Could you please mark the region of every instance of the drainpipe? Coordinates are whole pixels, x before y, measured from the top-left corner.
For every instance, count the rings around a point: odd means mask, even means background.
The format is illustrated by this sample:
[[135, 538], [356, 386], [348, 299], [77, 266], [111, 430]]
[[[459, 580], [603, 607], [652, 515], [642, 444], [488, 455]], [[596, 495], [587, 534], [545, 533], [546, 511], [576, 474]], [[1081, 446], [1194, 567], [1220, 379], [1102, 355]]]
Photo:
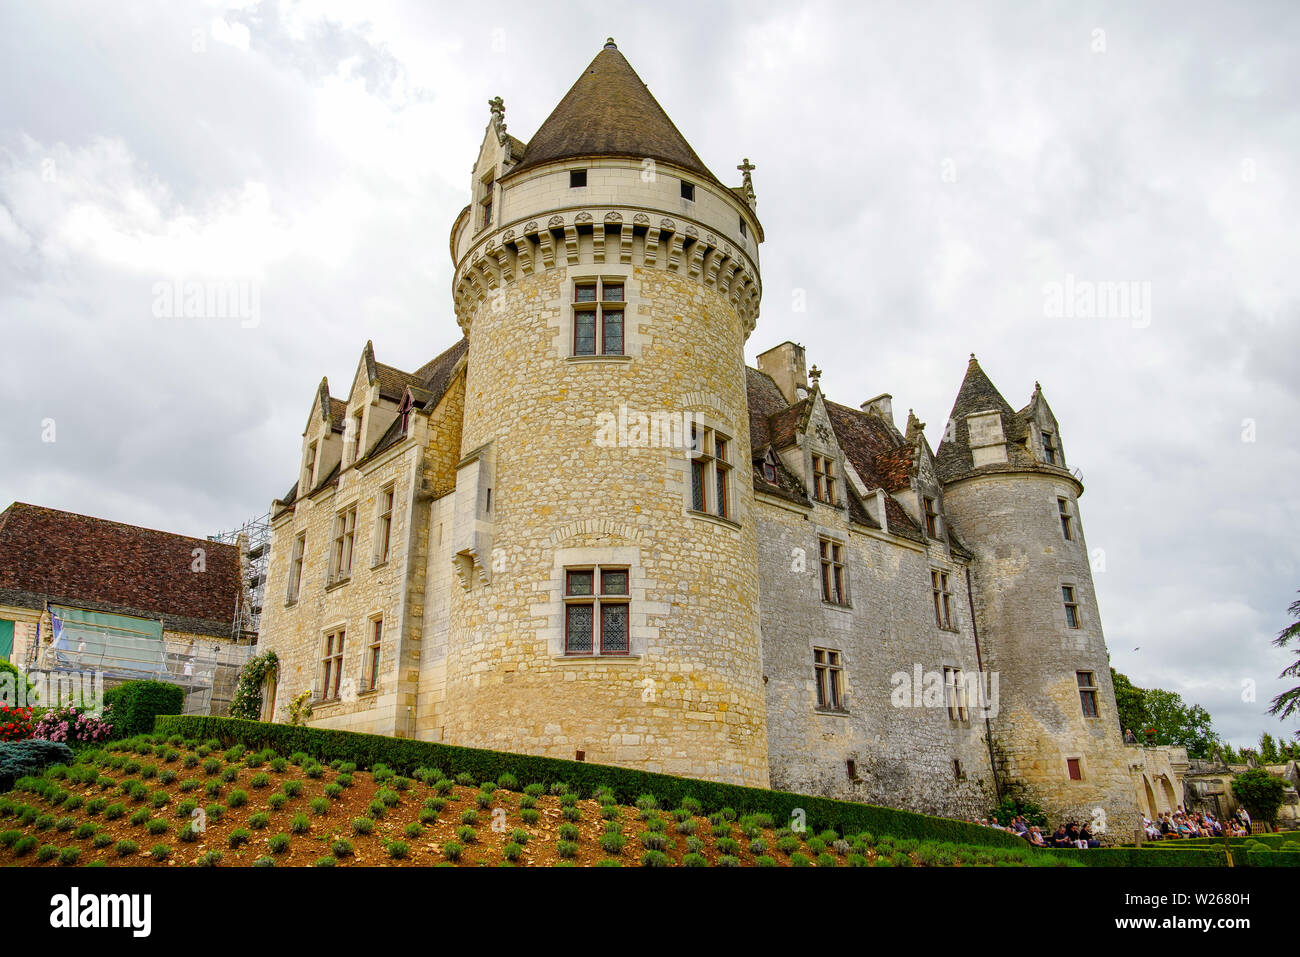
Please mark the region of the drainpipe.
[[[983, 682], [983, 669], [974, 602], [970, 568], [968, 564], [965, 569], [965, 576], [968, 595], [968, 605], [971, 615], [972, 630], [977, 660], [977, 668], [979, 672], [981, 682]], [[990, 758], [990, 765], [996, 794], [999, 804], [1003, 796], [992, 742], [991, 723], [985, 706], [984, 722], [986, 729], [986, 741]]]

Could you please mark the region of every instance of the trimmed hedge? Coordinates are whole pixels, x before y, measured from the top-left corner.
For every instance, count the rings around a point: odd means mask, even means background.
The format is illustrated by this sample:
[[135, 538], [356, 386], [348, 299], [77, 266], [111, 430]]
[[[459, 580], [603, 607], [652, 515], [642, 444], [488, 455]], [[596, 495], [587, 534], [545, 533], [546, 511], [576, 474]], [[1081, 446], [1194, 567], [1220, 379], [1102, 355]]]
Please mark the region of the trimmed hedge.
[[1039, 853], [1061, 856], [1089, 866], [1106, 867], [1228, 867], [1226, 852], [1221, 848], [1154, 849], [1125, 847], [1080, 849], [1070, 848], [1050, 848], [1040, 849]]
[[1237, 866], [1258, 867], [1300, 867], [1300, 852], [1292, 851], [1264, 850], [1255, 850], [1244, 853], [1238, 852], [1233, 852], [1233, 861]]
[[41, 739], [30, 739], [16, 742], [0, 742], [0, 792], [11, 790], [16, 780], [24, 776], [39, 773], [49, 766], [62, 763], [71, 764], [74, 759], [72, 750], [65, 744]]
[[180, 686], [154, 681], [128, 681], [104, 692], [104, 704], [112, 706], [113, 738], [120, 738], [152, 733], [156, 716], [177, 714], [182, 709], [184, 702], [184, 691]]
[[1144, 842], [1144, 847], [1158, 846], [1163, 847], [1200, 847], [1223, 846], [1226, 840], [1228, 847], [1236, 848], [1254, 840], [1276, 849], [1288, 841], [1300, 843], [1300, 832], [1293, 831], [1252, 835], [1247, 837], [1175, 839], [1161, 841]]
[[810, 831], [833, 828], [843, 835], [868, 831], [897, 837], [984, 846], [1025, 848], [1025, 840], [984, 826], [911, 812], [821, 797], [700, 780], [619, 767], [345, 731], [217, 717], [164, 715], [157, 717], [155, 732], [198, 740], [217, 738], [226, 747], [240, 742], [251, 750], [271, 749], [285, 756], [301, 750], [323, 763], [345, 759], [364, 769], [381, 762], [398, 773], [409, 775], [420, 767], [438, 767], [450, 775], [468, 772], [478, 781], [493, 780], [508, 772], [521, 782], [549, 785], [563, 780], [575, 791], [588, 796], [601, 786], [609, 788], [620, 803], [632, 805], [641, 794], [652, 793], [663, 808], [677, 807], [686, 796], [700, 800], [706, 812], [729, 807], [741, 814], [765, 811], [778, 823], [790, 820], [795, 809], [803, 809]]

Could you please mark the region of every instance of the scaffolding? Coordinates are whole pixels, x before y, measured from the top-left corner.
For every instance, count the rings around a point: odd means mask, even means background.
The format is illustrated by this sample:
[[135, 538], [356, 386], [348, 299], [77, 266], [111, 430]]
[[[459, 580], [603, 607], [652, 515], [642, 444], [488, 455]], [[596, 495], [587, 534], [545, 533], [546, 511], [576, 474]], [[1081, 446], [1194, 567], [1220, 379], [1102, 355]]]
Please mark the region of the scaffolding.
[[33, 679], [42, 680], [53, 690], [69, 686], [91, 687], [99, 684], [103, 691], [130, 680], [156, 680], [176, 685], [185, 692], [183, 714], [220, 715], [228, 713], [242, 667], [255, 651], [251, 644], [234, 644], [218, 639], [203, 641], [163, 637], [163, 621], [97, 612], [65, 606], [49, 605], [54, 635], [39, 648], [32, 642], [25, 670]]
[[244, 584], [232, 618], [232, 639], [240, 643], [255, 644], [260, 626], [263, 597], [268, 572], [271, 535], [270, 516], [269, 512], [231, 530], [208, 536], [207, 540], [236, 545], [240, 550]]

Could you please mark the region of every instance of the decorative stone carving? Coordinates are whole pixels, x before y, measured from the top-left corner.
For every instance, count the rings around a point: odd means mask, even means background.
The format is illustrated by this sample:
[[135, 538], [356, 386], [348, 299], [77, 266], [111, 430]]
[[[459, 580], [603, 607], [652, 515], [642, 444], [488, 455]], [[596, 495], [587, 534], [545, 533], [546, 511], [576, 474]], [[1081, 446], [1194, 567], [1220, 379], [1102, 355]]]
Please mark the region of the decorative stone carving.
[[563, 217], [559, 215], [554, 215], [548, 221], [548, 226], [551, 228], [561, 228], [564, 224]]
[[637, 225], [648, 225], [650, 220], [646, 214], [642, 213], [636, 213], [632, 222]]
[[616, 211], [611, 211], [605, 215], [604, 220], [607, 223], [613, 224], [622, 222], [622, 214]]
[[594, 217], [588, 212], [584, 211], [577, 214], [574, 219], [575, 223], [582, 224], [592, 223]]

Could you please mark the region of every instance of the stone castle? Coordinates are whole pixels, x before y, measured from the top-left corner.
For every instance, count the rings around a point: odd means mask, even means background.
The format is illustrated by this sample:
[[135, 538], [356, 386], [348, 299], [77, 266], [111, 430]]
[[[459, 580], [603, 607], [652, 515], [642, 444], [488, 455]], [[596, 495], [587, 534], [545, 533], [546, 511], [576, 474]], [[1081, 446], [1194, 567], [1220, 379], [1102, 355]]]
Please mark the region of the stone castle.
[[1083, 485], [1068, 468], [1060, 431], [1041, 389], [1017, 412], [972, 358], [937, 453], [913, 414], [899, 429], [887, 393], [850, 408], [827, 399], [800, 346], [786, 341], [747, 367], [742, 352], [760, 311], [759, 222], [749, 160], [740, 163], [741, 186], [725, 186], [700, 159], [610, 40], [527, 144], [507, 133], [502, 102], [496, 98], [470, 182], [471, 198], [451, 227], [454, 304], [461, 340], [413, 372], [379, 363], [369, 342], [341, 399], [322, 380], [310, 408], [297, 483], [272, 506], [274, 532], [260, 643], [280, 656], [278, 682], [266, 689], [264, 717], [285, 721], [293, 701], [311, 701], [310, 724], [606, 763], [970, 817], [984, 815], [1000, 794], [1020, 787], [1054, 818], [1097, 820], [1097, 808], [1127, 837], [1138, 812], [1122, 740], [1078, 504]]

